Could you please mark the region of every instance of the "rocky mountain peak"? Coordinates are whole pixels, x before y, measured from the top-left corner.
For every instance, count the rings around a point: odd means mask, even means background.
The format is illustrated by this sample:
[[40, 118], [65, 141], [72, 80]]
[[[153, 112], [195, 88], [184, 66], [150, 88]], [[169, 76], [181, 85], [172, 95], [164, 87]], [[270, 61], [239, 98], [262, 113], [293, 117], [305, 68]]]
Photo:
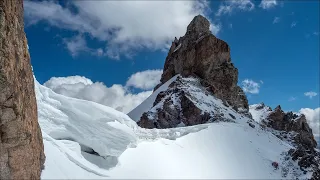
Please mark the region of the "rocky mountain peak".
[[190, 23], [187, 28], [187, 32], [183, 37], [175, 38], [167, 55], [160, 84], [155, 87], [155, 90], [174, 77], [177, 77], [166, 89], [158, 94], [152, 107], [149, 111], [142, 114], [138, 123], [141, 127], [148, 128], [170, 128], [182, 125], [189, 126], [208, 122], [221, 120], [226, 121], [234, 121], [236, 116], [224, 111], [228, 109], [232, 112], [236, 112], [245, 116], [250, 117], [248, 102], [244, 92], [237, 84], [238, 80], [238, 71], [231, 62], [230, 53], [230, 49], [227, 43], [215, 37], [210, 31], [210, 22], [204, 17], [198, 14]]
[[278, 111], [282, 111], [281, 106], [279, 105], [273, 110]]
[[198, 14], [191, 22], [188, 26], [186, 34], [184, 36], [174, 40], [166, 58], [162, 76], [159, 84], [155, 88], [155, 90], [174, 76], [179, 74], [183, 77], [195, 76], [201, 80], [201, 84], [214, 94], [214, 96], [224, 101], [229, 105], [242, 112], [248, 113], [248, 108], [249, 108], [247, 99], [242, 89], [237, 85], [238, 81], [238, 69], [234, 67], [233, 63], [231, 61], [229, 44], [215, 37], [210, 31], [210, 22], [204, 17]]
[[196, 15], [187, 27], [187, 31], [186, 35], [192, 36], [193, 35], [201, 35], [205, 34], [210, 33], [210, 23], [206, 18], [201, 15]]

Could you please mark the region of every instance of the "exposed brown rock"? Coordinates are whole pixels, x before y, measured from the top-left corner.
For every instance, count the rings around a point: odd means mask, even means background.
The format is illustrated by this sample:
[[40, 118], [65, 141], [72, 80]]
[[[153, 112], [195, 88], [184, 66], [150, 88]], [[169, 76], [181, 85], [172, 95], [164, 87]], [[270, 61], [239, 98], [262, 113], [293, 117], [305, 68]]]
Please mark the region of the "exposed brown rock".
[[209, 29], [210, 25], [209, 21], [201, 15], [197, 15], [188, 26], [186, 34], [178, 40], [177, 39], [173, 42], [166, 59], [160, 85], [156, 86], [155, 90], [161, 85], [177, 74], [179, 74], [183, 77], [187, 77], [193, 74], [197, 75], [201, 79], [205, 82], [209, 90], [218, 98], [225, 101], [230, 105], [236, 109], [241, 109], [241, 111], [248, 114], [248, 101], [242, 89], [237, 85], [238, 79], [238, 71], [231, 62], [230, 53], [230, 49], [227, 43], [219, 39], [212, 35]]
[[294, 139], [297, 144], [302, 145], [311, 149], [315, 148], [317, 146], [317, 142], [315, 140], [313, 135], [312, 130], [309, 126], [306, 120], [306, 118], [303, 114], [299, 116], [291, 112], [286, 113], [282, 111], [282, 110], [279, 104], [272, 112], [271, 112], [267, 118], [267, 126], [271, 127], [276, 130], [284, 131], [288, 132], [292, 131], [297, 133], [297, 134]]
[[27, 40], [24, 32], [23, 13], [23, 0], [1, 0], [0, 3], [0, 179], [40, 179], [41, 169], [43, 166], [45, 158], [43, 150], [43, 142], [40, 128], [37, 119], [37, 106], [35, 97], [33, 75], [30, 63], [30, 59], [27, 47]]

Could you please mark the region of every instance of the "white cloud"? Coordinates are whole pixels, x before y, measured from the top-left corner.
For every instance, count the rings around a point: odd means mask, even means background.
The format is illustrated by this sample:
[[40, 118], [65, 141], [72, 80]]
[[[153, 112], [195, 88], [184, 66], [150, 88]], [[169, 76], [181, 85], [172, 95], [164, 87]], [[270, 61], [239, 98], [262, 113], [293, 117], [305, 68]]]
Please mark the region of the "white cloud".
[[260, 87], [259, 83], [255, 82], [254, 81], [249, 79], [246, 79], [242, 81], [242, 88], [244, 92], [253, 94], [257, 94], [259, 93], [259, 89]]
[[131, 76], [128, 80], [126, 84], [127, 87], [131, 87], [130, 86], [141, 89], [148, 90], [154, 88], [158, 83], [159, 85], [162, 73], [162, 70], [145, 70], [147, 71], [138, 72], [132, 75]]
[[[104, 46], [99, 48], [97, 55], [107, 55], [116, 59], [123, 54], [131, 56], [138, 50], [142, 48], [148, 48], [154, 50], [161, 49], [167, 46], [172, 41], [175, 36], [178, 37], [184, 35], [187, 26], [194, 17], [199, 14], [205, 15], [209, 8], [207, 1], [68, 1], [68, 6], [62, 6], [56, 1], [24, 1], [24, 13], [27, 25], [32, 25], [42, 21], [47, 22], [49, 25], [64, 29], [73, 31], [79, 34], [85, 35], [93, 39], [104, 42]], [[216, 34], [221, 28], [221, 26], [212, 24], [211, 30]], [[81, 44], [84, 48], [77, 47], [73, 49], [71, 44], [71, 54], [77, 50], [86, 50], [84, 42]], [[78, 11], [71, 11], [72, 8]]]
[[289, 101], [292, 102], [290, 101], [295, 101], [296, 99], [296, 97], [291, 97], [287, 100]]
[[278, 4], [276, 0], [262, 0], [259, 6], [260, 7], [264, 9], [269, 9], [274, 7]]
[[152, 94], [152, 91], [145, 91], [135, 94], [131, 92], [128, 87], [133, 87], [143, 89], [149, 89], [154, 87], [159, 81], [162, 71], [158, 70], [147, 70], [132, 75], [128, 80], [125, 87], [119, 84], [115, 84], [110, 87], [107, 86], [101, 82], [93, 82], [89, 79], [81, 76], [57, 77], [53, 77], [43, 85], [51, 89], [56, 93], [75, 98], [87, 100], [99, 103], [116, 109], [125, 113], [127, 113], [137, 106], [149, 96]]
[[297, 22], [293, 21], [291, 24], [291, 28], [295, 27], [297, 24]]
[[249, 11], [253, 10], [255, 6], [254, 3], [251, 2], [251, 0], [227, 0], [229, 1], [224, 1], [219, 7], [218, 12], [217, 10], [216, 16], [220, 16], [225, 14], [229, 14], [230, 15], [234, 10]]
[[279, 23], [280, 22], [280, 18], [279, 17], [275, 17], [273, 21], [273, 24]]
[[66, 38], [65, 37], [64, 42], [66, 46], [66, 47], [74, 58], [76, 56], [80, 53], [79, 52], [87, 51], [90, 49], [87, 46], [86, 42], [83, 36], [79, 35], [72, 38], [68, 38], [70, 39]]
[[310, 92], [306, 92], [303, 94], [311, 99], [315, 96], [317, 96], [317, 93], [312, 91], [308, 91]]
[[[102, 48], [94, 49], [88, 47], [87, 44], [87, 43], [83, 35], [78, 35], [71, 38], [64, 38], [63, 41], [66, 46], [66, 47], [72, 56], [74, 57], [78, 56], [81, 52], [86, 52], [92, 54], [90, 55], [101, 56], [107, 55], [106, 54]], [[120, 59], [115, 57], [114, 57], [114, 59]]]
[[314, 134], [320, 134], [320, 107], [319, 107], [315, 109], [305, 108], [303, 108], [298, 112], [304, 114], [306, 117], [307, 121], [309, 125], [312, 129]]

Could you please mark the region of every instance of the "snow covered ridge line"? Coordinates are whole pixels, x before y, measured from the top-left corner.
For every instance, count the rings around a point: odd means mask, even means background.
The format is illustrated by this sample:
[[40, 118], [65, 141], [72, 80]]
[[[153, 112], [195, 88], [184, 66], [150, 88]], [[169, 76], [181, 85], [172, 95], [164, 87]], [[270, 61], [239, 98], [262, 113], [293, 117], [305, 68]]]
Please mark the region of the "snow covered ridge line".
[[[252, 122], [255, 126], [250, 127], [248, 123], [249, 119], [224, 106], [219, 99], [207, 99], [216, 103], [214, 107], [226, 108], [225, 113], [235, 115], [236, 123], [228, 123], [224, 122], [203, 124], [194, 126], [165, 129], [141, 129], [125, 114], [99, 104], [87, 101], [70, 98], [57, 94], [35, 81], [40, 126], [43, 132], [45, 151], [47, 157], [41, 179], [104, 179], [108, 178], [115, 179], [182, 179], [197, 179], [201, 178], [208, 179], [259, 179], [263, 178], [276, 179], [283, 178], [284, 173], [286, 178], [309, 178], [311, 173], [303, 174], [296, 162], [286, 161], [283, 153], [290, 149], [291, 145], [279, 139], [269, 132], [261, 129], [258, 125]], [[192, 81], [190, 91], [204, 99], [196, 87], [192, 88], [196, 82], [192, 79], [186, 79]], [[275, 161], [279, 163], [279, 167], [276, 171], [271, 164]], [[200, 102], [199, 106], [206, 106], [206, 102]], [[241, 151], [241, 156], [234, 148]]]
[[57, 94], [50, 89], [41, 85], [34, 78], [36, 96], [37, 100], [39, 124], [43, 133], [45, 149], [45, 153], [47, 157], [42, 175], [43, 179], [87, 178], [92, 179], [102, 178], [108, 177], [109, 170], [119, 165], [118, 159], [121, 154], [131, 148], [135, 148], [139, 142], [153, 142], [163, 138], [174, 140], [182, 136], [202, 130], [208, 127], [207, 125], [195, 127], [189, 129], [183, 128], [174, 130], [170, 129], [159, 131], [158, 130], [152, 131], [144, 130], [137, 126], [135, 122], [126, 115], [113, 109], [93, 102], [72, 98]]
[[[142, 114], [140, 121], [138, 121], [138, 126], [145, 128], [171, 128], [183, 126], [189, 126], [213, 122], [224, 121], [235, 122], [238, 116], [241, 112], [237, 111], [232, 107], [228, 106], [219, 99], [217, 98], [203, 86], [200, 79], [196, 76], [183, 77], [179, 76], [168, 86], [166, 90], [159, 92], [153, 104], [153, 107]], [[247, 114], [243, 113], [239, 118], [240, 119], [244, 118]]]

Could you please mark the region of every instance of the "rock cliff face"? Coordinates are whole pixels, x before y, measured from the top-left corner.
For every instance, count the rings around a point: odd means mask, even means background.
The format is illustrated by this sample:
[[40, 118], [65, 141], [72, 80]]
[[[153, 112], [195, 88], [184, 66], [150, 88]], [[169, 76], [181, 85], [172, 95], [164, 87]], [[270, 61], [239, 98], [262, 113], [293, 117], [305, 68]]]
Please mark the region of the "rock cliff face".
[[194, 74], [200, 78], [204, 86], [214, 94], [214, 96], [226, 102], [233, 107], [237, 109], [240, 109], [245, 112], [248, 112], [248, 101], [242, 89], [237, 85], [238, 79], [238, 71], [231, 62], [230, 53], [230, 49], [227, 43], [219, 39], [212, 35], [209, 28], [210, 24], [208, 20], [199, 14], [191, 22], [188, 26], [186, 34], [182, 37], [178, 39], [175, 39], [168, 53], [165, 63], [163, 73], [161, 79], [161, 83], [155, 87], [155, 90], [164, 83], [177, 74], [179, 74], [183, 77], [187, 77], [190, 75]]
[[291, 132], [296, 132], [297, 134], [294, 139], [296, 143], [304, 146], [308, 148], [308, 149], [312, 149], [316, 147], [317, 146], [317, 142], [315, 140], [313, 135], [312, 130], [307, 123], [305, 115], [298, 115], [291, 112], [289, 112], [285, 113], [281, 108], [279, 104], [267, 117], [265, 122], [266, 125], [274, 129], [280, 131]]
[[30, 59], [27, 47], [27, 40], [24, 32], [23, 13], [23, 0], [1, 0], [0, 3], [0, 179], [40, 179], [41, 170], [43, 166], [45, 158], [43, 150], [43, 142], [40, 128], [38, 123], [37, 114], [37, 106], [35, 97], [33, 75], [30, 63]]
[[165, 62], [163, 73], [161, 79], [161, 83], [155, 87], [155, 90], [179, 73], [179, 77], [170, 85], [168, 89], [158, 94], [152, 109], [142, 115], [138, 123], [141, 127], [150, 128], [170, 128], [182, 125], [189, 126], [219, 120], [233, 121], [235, 118], [227, 114], [221, 115], [221, 111], [215, 103], [218, 103], [213, 99], [218, 99], [222, 101], [225, 106], [233, 109], [244, 116], [251, 117], [247, 99], [241, 88], [237, 86], [238, 78], [238, 71], [231, 62], [230, 51], [228, 44], [212, 35], [209, 28], [210, 24], [208, 20], [199, 14], [191, 22], [188, 26], [186, 34], [182, 37], [173, 41]]

